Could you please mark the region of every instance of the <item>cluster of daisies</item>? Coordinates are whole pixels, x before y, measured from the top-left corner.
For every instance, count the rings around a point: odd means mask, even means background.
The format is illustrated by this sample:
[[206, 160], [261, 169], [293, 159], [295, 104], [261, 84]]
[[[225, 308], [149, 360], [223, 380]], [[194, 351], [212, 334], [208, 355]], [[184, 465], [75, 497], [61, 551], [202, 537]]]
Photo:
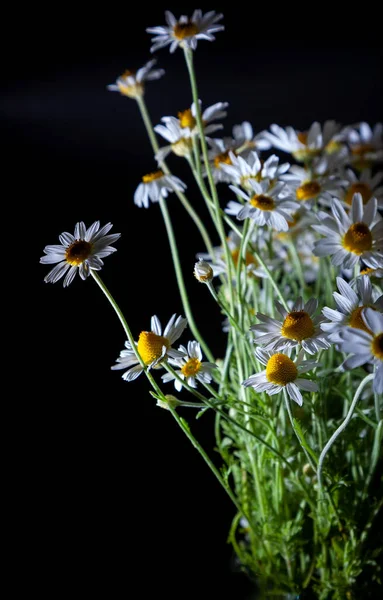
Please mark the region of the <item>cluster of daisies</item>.
[[[294, 269], [287, 259], [292, 245], [300, 262], [305, 284], [309, 285], [317, 279], [322, 257], [329, 257], [338, 275], [334, 300], [336, 308], [326, 307], [318, 314], [318, 299], [312, 298], [305, 303], [299, 297], [289, 311], [276, 301], [279, 319], [259, 312], [255, 315], [259, 322], [251, 327], [256, 345], [256, 357], [266, 368], [242, 383], [272, 395], [284, 389], [295, 402], [302, 404], [301, 390], [318, 391], [317, 383], [300, 375], [318, 367], [318, 362], [307, 358], [326, 350], [334, 343], [339, 351], [350, 354], [342, 364], [345, 369], [370, 364], [375, 370], [374, 391], [383, 393], [383, 301], [379, 284], [383, 275], [383, 221], [379, 212], [383, 205], [383, 173], [376, 168], [383, 159], [383, 127], [381, 122], [372, 128], [364, 122], [345, 127], [329, 119], [323, 125], [315, 122], [305, 131], [273, 124], [269, 130], [255, 134], [252, 125], [246, 121], [233, 127], [231, 137], [211, 137], [224, 128], [220, 121], [227, 116], [228, 102], [219, 102], [204, 108], [200, 102], [180, 111], [176, 116], [165, 116], [153, 130], [167, 142], [155, 154], [156, 168], [143, 176], [134, 194], [135, 205], [145, 208], [168, 197], [169, 193], [183, 194], [187, 188], [185, 183], [171, 173], [165, 161], [170, 154], [187, 159], [191, 167], [204, 177], [210, 171], [215, 183], [228, 186], [233, 196], [224, 209], [228, 219], [247, 224], [249, 233], [243, 268], [244, 279], [268, 277], [264, 264], [272, 273]], [[186, 328], [186, 319], [173, 315], [163, 332], [157, 316], [152, 317], [151, 330], [141, 332], [134, 348], [128, 340], [113, 369], [124, 369], [124, 380], [133, 381], [143, 370], [142, 362], [148, 369], [164, 366], [166, 362], [177, 369], [163, 375], [164, 382], [173, 380], [177, 390], [181, 389], [183, 379], [194, 388], [197, 381], [210, 384], [213, 363], [203, 362], [200, 345], [195, 340], [176, 349], [172, 346]], [[104, 265], [102, 259], [116, 250], [112, 245], [119, 238], [119, 234], [108, 235], [110, 223], [101, 228], [97, 220], [88, 230], [82, 222], [76, 225], [74, 235], [64, 231], [59, 237], [60, 245], [46, 246], [41, 263], [56, 264], [44, 280], [53, 283], [64, 277], [64, 287], [71, 283], [77, 271], [83, 280]], [[180, 47], [186, 54], [195, 50], [199, 40], [214, 41], [214, 34], [222, 30], [221, 14], [196, 10], [191, 17], [183, 15], [178, 19], [170, 12], [166, 11], [166, 25], [147, 28], [153, 36], [151, 52], [169, 45], [171, 53]], [[142, 103], [147, 81], [159, 80], [165, 73], [157, 67], [154, 59], [136, 71], [125, 71], [109, 89]], [[228, 271], [227, 251], [217, 246], [212, 254], [200, 253], [194, 273], [199, 280], [209, 284], [214, 276], [225, 277]], [[233, 265], [237, 267], [241, 246], [240, 223], [229, 232], [227, 244]], [[199, 154], [201, 130], [208, 145], [208, 166]], [[274, 150], [285, 153], [287, 161], [281, 162]], [[263, 265], [257, 263], [255, 250], [263, 258]]]

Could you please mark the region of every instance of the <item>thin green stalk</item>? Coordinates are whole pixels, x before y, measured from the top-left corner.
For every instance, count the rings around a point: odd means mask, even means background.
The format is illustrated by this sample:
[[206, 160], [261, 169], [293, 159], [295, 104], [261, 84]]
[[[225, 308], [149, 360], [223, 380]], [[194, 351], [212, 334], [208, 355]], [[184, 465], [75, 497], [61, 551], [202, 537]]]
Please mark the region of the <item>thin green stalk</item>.
[[285, 404], [291, 424], [291, 425], [300, 445], [308, 461], [314, 472], [316, 471], [316, 467], [309, 452], [307, 450], [297, 430], [294, 417], [293, 416], [287, 391], [284, 386], [283, 392]]
[[205, 451], [196, 439], [191, 432], [190, 428], [186, 421], [178, 415], [175, 409], [169, 405], [169, 409], [177, 423], [194, 447], [200, 454], [215, 476], [233, 503], [239, 513], [243, 515], [249, 523], [249, 518], [237, 501], [230, 487], [224, 480], [220, 473]]
[[369, 382], [373, 380], [375, 374], [368, 374], [362, 381], [358, 387], [356, 391], [352, 402], [347, 415], [345, 419], [332, 435], [330, 439], [326, 444], [321, 453], [319, 458], [317, 471], [318, 483], [319, 498], [323, 498], [323, 489], [322, 476], [324, 459], [334, 443], [339, 436], [347, 426], [353, 415], [355, 408], [364, 388]]

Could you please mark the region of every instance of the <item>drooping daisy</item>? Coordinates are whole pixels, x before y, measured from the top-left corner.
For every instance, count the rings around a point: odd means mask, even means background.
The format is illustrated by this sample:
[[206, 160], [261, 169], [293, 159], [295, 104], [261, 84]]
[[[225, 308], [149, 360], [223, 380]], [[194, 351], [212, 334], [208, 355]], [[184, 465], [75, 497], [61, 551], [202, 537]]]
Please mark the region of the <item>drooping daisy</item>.
[[375, 294], [369, 277], [365, 275], [356, 279], [356, 292], [343, 278], [337, 277], [337, 285], [339, 292], [334, 292], [333, 296], [337, 306], [337, 310], [325, 306], [322, 311], [324, 315], [330, 322], [321, 323], [321, 327], [328, 335], [329, 340], [336, 343], [340, 341], [339, 332], [346, 326], [367, 331], [362, 315], [363, 309], [369, 307], [373, 308], [379, 312], [383, 312], [383, 294], [377, 299]]
[[110, 91], [115, 91], [119, 92], [123, 95], [132, 98], [136, 98], [144, 95], [145, 82], [158, 79], [164, 75], [165, 71], [162, 69], [153, 69], [153, 66], [158, 62], [154, 59], [149, 61], [142, 67], [136, 71], [127, 70], [119, 77], [117, 79], [115, 84], [108, 85], [107, 88]]
[[155, 131], [169, 142], [171, 143], [159, 149], [155, 157], [159, 164], [172, 152], [178, 156], [184, 157], [190, 155], [192, 151], [192, 141], [189, 130], [181, 127], [179, 119], [167, 116], [161, 119], [166, 125], [159, 124], [154, 127]]
[[273, 147], [286, 152], [292, 154], [297, 161], [302, 162], [312, 159], [320, 154], [332, 141], [336, 140], [340, 130], [340, 126], [334, 121], [329, 120], [324, 123], [323, 128], [317, 121], [312, 124], [307, 132], [301, 132], [289, 127], [285, 129], [275, 124], [270, 126], [271, 132], [265, 131], [262, 132], [262, 138], [270, 143]]
[[341, 187], [344, 183], [338, 176], [321, 176], [315, 173], [314, 169], [310, 169], [310, 172], [305, 168], [293, 165], [287, 173], [281, 175], [280, 179], [286, 182], [295, 196], [296, 201], [301, 202], [313, 201], [320, 198], [325, 195], [332, 193], [335, 197], [340, 194]]
[[257, 153], [253, 151], [248, 154], [245, 158], [241, 156], [237, 156], [232, 152], [229, 151], [230, 164], [223, 162], [220, 167], [230, 178], [230, 182], [234, 184], [239, 185], [245, 189], [252, 189], [249, 180], [253, 179], [258, 182], [264, 179], [269, 179], [271, 182], [276, 180], [290, 168], [289, 163], [279, 164], [279, 158], [275, 155], [270, 156], [266, 161], [261, 161]]
[[276, 308], [283, 318], [283, 322], [258, 312], [256, 316], [262, 323], [251, 326], [249, 329], [255, 332], [255, 336], [254, 342], [263, 346], [267, 350], [275, 352], [300, 345], [304, 350], [310, 354], [314, 354], [323, 349], [329, 348], [330, 344], [327, 340], [327, 335], [321, 330], [320, 325], [324, 319], [320, 316], [314, 317], [318, 304], [317, 299], [311, 298], [305, 305], [300, 297], [294, 304], [290, 312], [284, 309], [282, 305], [276, 300], [274, 302]]
[[351, 206], [353, 197], [355, 193], [360, 193], [364, 204], [366, 204], [371, 197], [376, 197], [378, 202], [378, 207], [383, 209], [383, 186], [381, 184], [383, 180], [383, 172], [379, 172], [372, 176], [370, 168], [363, 170], [358, 177], [352, 169], [347, 169], [342, 175], [344, 189], [339, 197], [348, 205]]
[[138, 206], [148, 208], [149, 206], [149, 201], [153, 202], [157, 202], [162, 198], [166, 198], [169, 192], [174, 192], [174, 190], [183, 191], [187, 187], [178, 177], [171, 175], [167, 175], [161, 170], [160, 170], [142, 176], [142, 181], [137, 188], [134, 195], [134, 203]]
[[352, 269], [360, 259], [367, 265], [373, 268], [383, 267], [383, 222], [377, 213], [377, 199], [372, 197], [364, 207], [361, 194], [356, 193], [353, 198], [350, 216], [346, 213], [339, 199], [333, 198], [331, 208], [333, 216], [329, 216], [325, 213], [319, 213], [322, 223], [318, 225], [312, 225], [314, 229], [326, 237], [315, 243], [314, 253], [317, 257], [331, 255], [331, 262], [336, 266], [341, 266], [345, 269]]
[[63, 284], [65, 288], [72, 282], [78, 270], [81, 279], [85, 280], [90, 274], [91, 270], [100, 270], [103, 266], [102, 259], [117, 250], [110, 245], [118, 240], [121, 234], [116, 234], [106, 235], [112, 227], [111, 223], [107, 224], [100, 229], [100, 222], [96, 220], [87, 230], [83, 222], [78, 222], [75, 227], [74, 235], [64, 231], [59, 237], [60, 245], [55, 245], [47, 246], [43, 249], [46, 255], [40, 258], [40, 263], [47, 264], [59, 263], [52, 269], [44, 279], [45, 282], [55, 283], [65, 275]]
[[363, 169], [383, 160], [383, 123], [377, 123], [372, 129], [367, 122], [362, 122], [358, 124], [344, 128], [342, 132], [343, 139], [349, 144], [351, 152], [351, 162], [357, 169]]
[[[148, 369], [153, 368], [159, 368], [162, 361], [166, 358], [180, 358], [184, 354], [172, 348], [172, 344], [180, 337], [187, 325], [187, 320], [180, 316], [176, 318], [176, 314], [173, 314], [166, 327], [163, 333], [161, 324], [157, 316], [152, 316], [151, 321], [151, 331], [142, 331], [139, 336], [138, 342], [135, 343], [137, 350]], [[127, 381], [133, 381], [141, 374], [143, 370], [129, 341], [125, 341], [125, 348], [127, 349], [122, 350], [116, 364], [111, 367], [112, 370], [128, 369], [121, 377]]]
[[[211, 372], [214, 368], [218, 368], [216, 364], [209, 362], [202, 362], [203, 355], [199, 343], [195, 341], [189, 341], [186, 349], [184, 345], [179, 346], [179, 351], [184, 354], [182, 357], [175, 359], [169, 359], [169, 363], [173, 366], [177, 368], [176, 372], [190, 387], [195, 388], [197, 387], [197, 381], [206, 383], [210, 383], [212, 379]], [[174, 387], [178, 392], [182, 390], [183, 384], [171, 373], [167, 373], [162, 376], [163, 383], [164, 382], [174, 381]]]
[[256, 224], [263, 226], [267, 224], [277, 231], [287, 231], [289, 227], [288, 222], [291, 218], [292, 213], [299, 208], [299, 204], [293, 200], [292, 196], [287, 187], [283, 182], [271, 186], [268, 179], [258, 182], [250, 178], [249, 183], [251, 187], [252, 193], [248, 194], [236, 186], [231, 185], [229, 186], [235, 193], [246, 201], [245, 205], [240, 204], [239, 202], [231, 201], [225, 210], [228, 214], [236, 216], [238, 220], [243, 220], [246, 218], [250, 218], [254, 220]]
[[224, 25], [217, 25], [217, 22], [223, 18], [223, 14], [218, 14], [214, 11], [209, 11], [203, 15], [202, 10], [196, 9], [190, 18], [184, 14], [177, 20], [171, 11], [165, 11], [166, 26], [160, 26], [150, 27], [145, 30], [156, 36], [151, 40], [153, 44], [151, 48], [151, 53], [170, 44], [170, 52], [174, 52], [178, 46], [184, 49], [188, 48], [195, 50], [197, 46], [198, 40], [204, 39], [210, 41], [215, 41], [214, 33], [224, 30]]
[[202, 258], [199, 258], [199, 261], [195, 264], [193, 273], [195, 277], [199, 282], [207, 284], [211, 282], [214, 276], [214, 272], [212, 266], [206, 261]]
[[244, 387], [253, 387], [255, 391], [261, 392], [265, 391], [269, 395], [273, 395], [280, 392], [285, 388], [289, 396], [300, 406], [302, 406], [303, 400], [299, 388], [306, 391], [314, 392], [318, 391], [318, 387], [316, 383], [310, 380], [304, 378], [300, 378], [300, 375], [311, 370], [320, 365], [314, 361], [302, 361], [304, 352], [301, 351], [294, 362], [287, 354], [281, 353], [270, 353], [257, 347], [255, 351], [257, 359], [267, 368], [263, 371], [253, 375], [243, 382]]
[[383, 314], [371, 308], [364, 308], [361, 314], [365, 326], [365, 330], [346, 327], [339, 332], [339, 336], [341, 339], [340, 349], [344, 352], [352, 354], [343, 364], [343, 368], [352, 369], [367, 363], [374, 365], [376, 369], [374, 378], [373, 387], [375, 393], [383, 393]]
[[[230, 105], [226, 102], [219, 102], [204, 109], [201, 116], [203, 124], [204, 132], [207, 135], [223, 128], [223, 125], [219, 123], [213, 123], [213, 121], [225, 118], [227, 115], [226, 109]], [[185, 135], [188, 136], [198, 135], [198, 127], [196, 117], [196, 104], [193, 102], [190, 108], [187, 109], [178, 113], [178, 118], [181, 129], [185, 130]], [[199, 101], [201, 107], [201, 101]]]

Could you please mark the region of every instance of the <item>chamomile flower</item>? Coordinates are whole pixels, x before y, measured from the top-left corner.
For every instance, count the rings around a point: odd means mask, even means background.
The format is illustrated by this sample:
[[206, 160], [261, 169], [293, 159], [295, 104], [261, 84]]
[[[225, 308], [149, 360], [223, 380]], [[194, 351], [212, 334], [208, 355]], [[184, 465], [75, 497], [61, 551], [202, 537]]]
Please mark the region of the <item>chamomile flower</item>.
[[275, 124], [270, 126], [271, 132], [266, 131], [262, 132], [262, 138], [270, 143], [273, 147], [286, 152], [292, 154], [297, 161], [302, 162], [310, 160], [319, 155], [335, 140], [336, 140], [340, 130], [340, 126], [334, 121], [325, 121], [323, 127], [317, 122], [313, 123], [307, 132], [297, 131], [291, 127], [283, 128]]
[[296, 201], [301, 202], [313, 201], [331, 193], [337, 196], [344, 182], [334, 175], [330, 177], [317, 175], [312, 168], [309, 173], [305, 168], [293, 165], [287, 173], [281, 175], [280, 179], [286, 182], [295, 196]]
[[300, 345], [308, 354], [314, 354], [323, 349], [329, 348], [330, 344], [327, 340], [327, 335], [320, 329], [320, 323], [324, 320], [322, 316], [313, 317], [318, 307], [318, 301], [312, 297], [305, 305], [300, 297], [294, 304], [290, 312], [284, 309], [282, 305], [277, 301], [274, 302], [276, 308], [283, 318], [283, 322], [258, 312], [256, 316], [261, 323], [251, 326], [249, 329], [255, 332], [255, 336], [254, 343], [262, 345], [265, 349], [275, 352]]
[[212, 266], [206, 261], [202, 258], [195, 264], [194, 271], [194, 275], [199, 282], [207, 284], [211, 282], [214, 276], [214, 272]]
[[383, 172], [379, 172], [372, 176], [371, 169], [367, 168], [362, 171], [358, 177], [352, 169], [348, 169], [342, 174], [343, 184], [344, 188], [339, 196], [347, 205], [351, 206], [353, 197], [355, 193], [360, 193], [364, 204], [366, 204], [371, 197], [376, 197], [378, 202], [378, 207], [383, 209], [383, 186], [381, 184], [383, 180]]
[[137, 188], [134, 195], [134, 203], [138, 206], [148, 208], [149, 206], [149, 201], [153, 202], [157, 202], [162, 198], [166, 198], [169, 192], [174, 192], [175, 190], [182, 191], [186, 189], [186, 185], [177, 177], [172, 175], [167, 175], [161, 170], [160, 170], [142, 176], [142, 181]]
[[116, 249], [110, 245], [118, 240], [121, 234], [116, 234], [106, 235], [112, 227], [111, 223], [107, 224], [100, 229], [100, 222], [96, 220], [87, 230], [83, 222], [78, 222], [75, 227], [74, 235], [64, 231], [59, 237], [60, 245], [51, 245], [44, 248], [46, 256], [40, 257], [40, 263], [47, 264], [59, 263], [48, 273], [44, 280], [46, 282], [55, 283], [65, 275], [63, 284], [66, 288], [73, 280], [78, 270], [81, 279], [85, 280], [90, 274], [91, 270], [101, 270], [103, 263], [102, 259], [116, 251]]
[[238, 220], [243, 220], [247, 217], [253, 219], [257, 225], [263, 226], [267, 224], [277, 231], [287, 231], [289, 227], [288, 222], [291, 218], [292, 213], [299, 208], [299, 204], [292, 199], [292, 195], [289, 192], [286, 184], [280, 182], [273, 186], [268, 179], [258, 182], [250, 178], [249, 182], [252, 193], [248, 194], [236, 186], [229, 186], [235, 193], [246, 201], [245, 206], [239, 203], [234, 201], [229, 202], [225, 210], [228, 214], [236, 216]]
[[[210, 383], [212, 379], [211, 372], [213, 369], [218, 368], [216, 364], [208, 362], [202, 362], [203, 355], [199, 343], [195, 341], [189, 341], [187, 347], [179, 346], [179, 350], [183, 355], [182, 357], [175, 359], [169, 359], [169, 363], [179, 369], [175, 371], [181, 379], [185, 380], [188, 385], [193, 388], [197, 388], [197, 381], [206, 383]], [[171, 373], [167, 373], [162, 376], [163, 383], [164, 382], [174, 381], [174, 387], [179, 393], [184, 385]]]
[[223, 18], [223, 14], [217, 14], [214, 10], [203, 14], [201, 10], [197, 9], [190, 18], [184, 14], [177, 20], [171, 11], [165, 11], [166, 26], [160, 26], [150, 27], [145, 30], [156, 36], [151, 40], [153, 44], [151, 48], [151, 53], [170, 44], [170, 53], [174, 52], [178, 46], [184, 49], [196, 50], [198, 41], [202, 39], [210, 41], [215, 41], [214, 33], [224, 30], [224, 26], [216, 23]]
[[149, 61], [142, 67], [136, 71], [127, 70], [119, 77], [117, 79], [115, 84], [108, 85], [107, 88], [110, 91], [115, 91], [119, 92], [123, 95], [131, 98], [135, 98], [143, 96], [146, 81], [156, 80], [163, 76], [165, 72], [163, 69], [153, 69], [153, 68], [157, 61], [154, 59]]
[[351, 162], [357, 169], [363, 169], [383, 160], [383, 123], [377, 123], [372, 129], [366, 121], [359, 124], [347, 127], [342, 131], [343, 137], [350, 146], [351, 154]]
[[[230, 105], [226, 102], [219, 102], [208, 107], [202, 111], [202, 120], [204, 131], [206, 135], [214, 132], [223, 128], [223, 124], [212, 122], [224, 118], [227, 116], [226, 108]], [[196, 117], [196, 104], [193, 102], [190, 108], [187, 109], [178, 113], [179, 126], [184, 130], [186, 136], [198, 135], [198, 127]], [[203, 104], [199, 101], [200, 106]]]
[[[163, 333], [161, 324], [157, 316], [152, 316], [151, 321], [151, 331], [142, 331], [139, 336], [138, 342], [135, 342], [137, 350], [143, 361], [148, 368], [159, 368], [163, 360], [170, 358], [179, 358], [183, 356], [183, 353], [172, 348], [172, 344], [180, 337], [187, 325], [187, 320], [180, 316], [176, 318], [176, 314], [173, 314], [166, 327]], [[125, 341], [125, 349], [121, 351], [120, 355], [115, 364], [110, 368], [114, 370], [128, 369], [121, 377], [127, 381], [133, 381], [141, 374], [143, 370], [129, 341]]]
[[265, 391], [269, 396], [279, 393], [285, 388], [289, 396], [293, 400], [300, 406], [304, 403], [299, 388], [306, 391], [314, 392], [318, 391], [317, 383], [299, 376], [302, 374], [320, 365], [314, 361], [302, 361], [303, 353], [301, 351], [294, 362], [287, 354], [281, 353], [270, 353], [257, 347], [255, 354], [257, 358], [267, 368], [263, 371], [253, 375], [243, 382], [244, 387], [253, 387], [255, 391], [261, 392]]
[[253, 179], [258, 182], [264, 179], [269, 179], [271, 182], [277, 179], [289, 169], [290, 165], [286, 163], [279, 165], [279, 158], [275, 155], [270, 156], [266, 161], [261, 161], [256, 151], [250, 152], [245, 158], [241, 156], [237, 156], [232, 152], [229, 151], [230, 164], [223, 162], [220, 167], [230, 178], [230, 182], [239, 185], [245, 189], [252, 189], [249, 180]]
[[154, 127], [155, 131], [170, 143], [170, 144], [160, 148], [155, 157], [159, 164], [172, 152], [178, 156], [184, 157], [190, 155], [192, 150], [192, 141], [189, 130], [181, 127], [179, 119], [170, 116], [166, 116], [161, 119], [165, 125], [159, 124]]
[[[230, 175], [225, 172], [222, 168], [223, 164], [232, 165], [231, 156], [236, 155], [240, 143], [234, 139], [229, 137], [222, 138], [224, 139], [214, 138], [215, 139], [208, 138], [207, 141], [210, 147], [208, 155], [210, 166], [214, 181], [217, 183], [222, 182], [231, 183]], [[206, 172], [203, 168], [204, 176], [206, 176]]]
[[326, 237], [315, 243], [314, 254], [318, 256], [326, 256], [331, 255], [331, 261], [333, 265], [349, 269], [354, 267], [360, 259], [369, 267], [378, 268], [383, 266], [383, 222], [377, 213], [377, 199], [372, 197], [364, 207], [361, 194], [357, 193], [353, 198], [350, 216], [346, 213], [339, 199], [333, 198], [331, 208], [333, 216], [329, 216], [325, 213], [319, 213], [322, 223], [318, 225], [312, 225], [314, 229]]
[[383, 294], [378, 299], [375, 294], [369, 277], [365, 275], [356, 279], [356, 290], [354, 291], [350, 285], [340, 277], [337, 277], [337, 285], [339, 292], [334, 292], [333, 296], [338, 309], [332, 309], [328, 307], [323, 308], [322, 312], [329, 321], [321, 324], [321, 327], [328, 335], [329, 340], [336, 343], [340, 341], [339, 332], [346, 326], [367, 331], [362, 315], [362, 311], [368, 307], [373, 308], [379, 312], [383, 312]]
[[338, 334], [341, 339], [340, 349], [344, 352], [352, 354], [343, 362], [343, 367], [347, 369], [352, 369], [367, 363], [374, 365], [376, 369], [374, 378], [373, 387], [375, 393], [383, 393], [383, 314], [371, 308], [364, 308], [361, 314], [361, 316], [365, 326], [365, 330], [346, 327]]

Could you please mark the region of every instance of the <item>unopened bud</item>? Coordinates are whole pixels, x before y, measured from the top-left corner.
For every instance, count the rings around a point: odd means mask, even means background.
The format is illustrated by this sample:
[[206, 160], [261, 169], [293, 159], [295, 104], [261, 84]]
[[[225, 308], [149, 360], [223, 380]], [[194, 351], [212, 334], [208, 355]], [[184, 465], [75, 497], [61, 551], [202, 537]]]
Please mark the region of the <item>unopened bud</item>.
[[212, 280], [214, 275], [213, 270], [210, 264], [202, 259], [198, 259], [200, 260], [195, 264], [194, 271], [194, 275], [199, 282], [204, 283], [208, 283]]
[[181, 404], [178, 399], [174, 396], [170, 394], [169, 394], [165, 396], [166, 401], [164, 401], [157, 399], [157, 406], [158, 406], [162, 408], [167, 410], [171, 409], [168, 407], [176, 408]]

